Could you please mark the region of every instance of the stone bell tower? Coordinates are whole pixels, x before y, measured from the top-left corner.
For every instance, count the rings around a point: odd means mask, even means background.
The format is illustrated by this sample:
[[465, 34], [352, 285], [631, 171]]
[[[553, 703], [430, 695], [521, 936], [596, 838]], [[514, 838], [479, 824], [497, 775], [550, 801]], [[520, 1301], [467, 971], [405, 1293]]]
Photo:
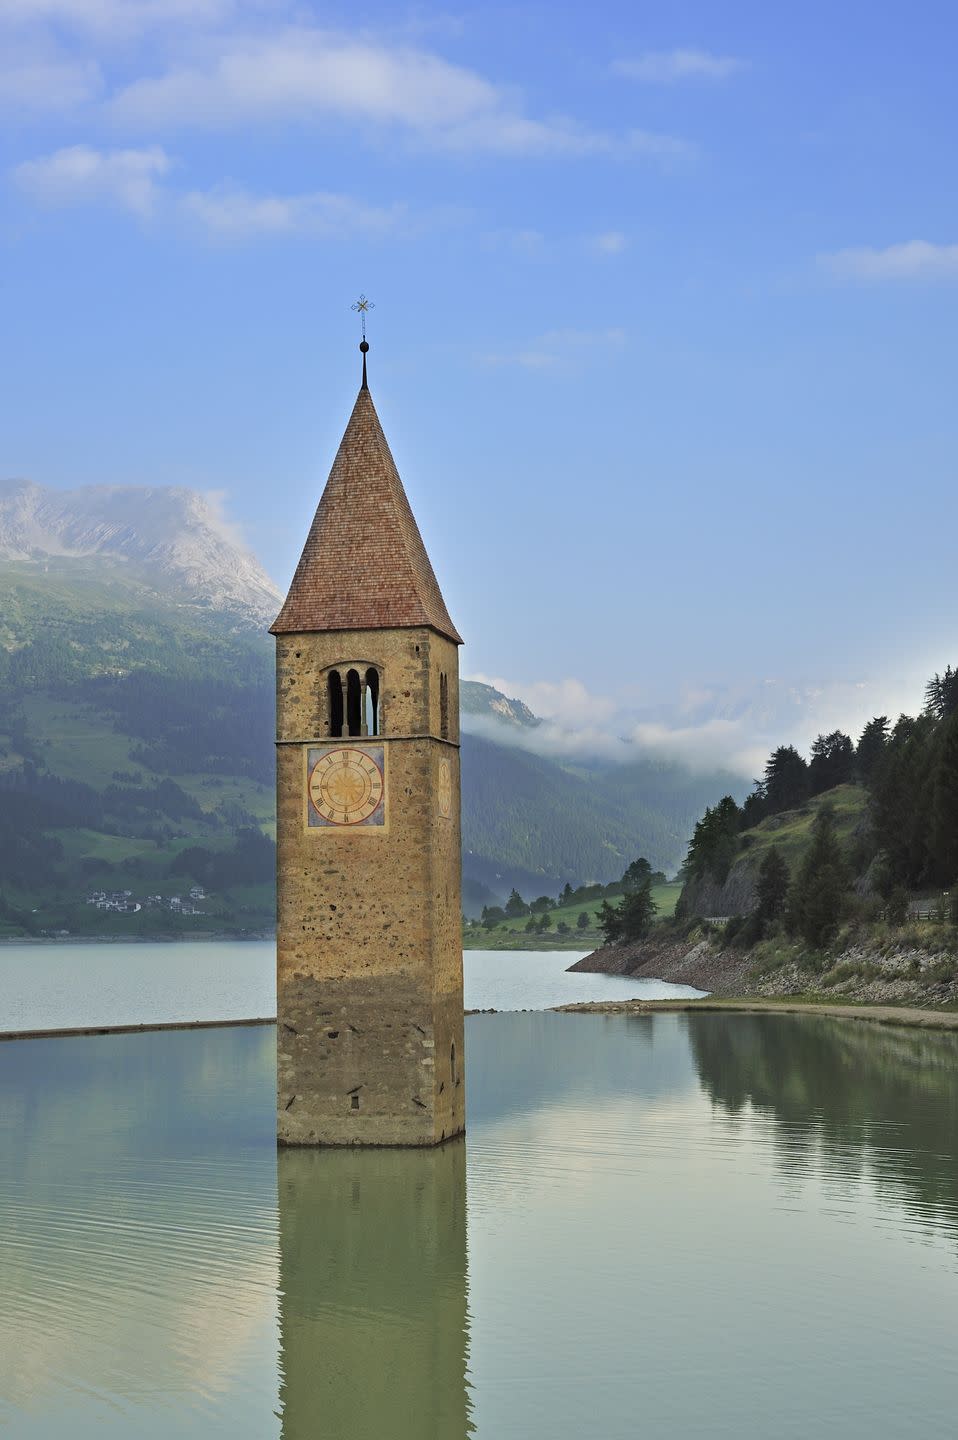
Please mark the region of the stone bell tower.
[[460, 637], [450, 619], [367, 387], [364, 339], [362, 384], [282, 610], [271, 629], [276, 638], [278, 917], [277, 952], [278, 1140], [285, 1145], [435, 1145], [464, 1129], [458, 660]]

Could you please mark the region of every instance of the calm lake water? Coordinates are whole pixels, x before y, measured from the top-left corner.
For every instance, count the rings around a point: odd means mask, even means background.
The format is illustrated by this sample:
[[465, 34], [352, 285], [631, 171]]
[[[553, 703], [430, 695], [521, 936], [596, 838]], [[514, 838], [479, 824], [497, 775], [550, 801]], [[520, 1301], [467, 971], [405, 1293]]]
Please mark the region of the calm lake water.
[[[9, 1032], [203, 1020], [249, 1019], [275, 1016], [275, 943], [256, 942], [0, 945], [0, 1033]], [[686, 986], [609, 976], [565, 973], [583, 952], [478, 952], [465, 955], [465, 1004], [467, 1009], [541, 1009], [562, 1004], [606, 998], [693, 996], [703, 993]]]
[[468, 1137], [437, 1152], [280, 1152], [273, 1145], [273, 1027], [5, 1042], [0, 1052], [0, 1429], [18, 1440], [199, 1437], [300, 1440], [583, 1440], [773, 1437], [855, 1440], [954, 1437], [958, 1398], [958, 1037], [812, 1017], [702, 1013], [614, 1016], [513, 1013], [467, 1020]]

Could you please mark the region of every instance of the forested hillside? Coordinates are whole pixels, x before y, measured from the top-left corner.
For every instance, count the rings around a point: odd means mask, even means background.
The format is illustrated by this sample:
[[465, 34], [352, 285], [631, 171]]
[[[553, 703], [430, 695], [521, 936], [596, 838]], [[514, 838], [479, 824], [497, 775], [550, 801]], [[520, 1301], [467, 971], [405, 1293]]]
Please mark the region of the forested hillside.
[[[116, 557], [99, 554], [0, 561], [0, 933], [71, 932], [176, 933], [193, 930], [261, 931], [272, 925], [274, 892], [273, 729], [273, 645], [263, 626], [230, 604], [220, 609], [203, 596]], [[699, 776], [648, 760], [606, 768], [544, 758], [514, 744], [518, 733], [533, 734], [540, 722], [524, 704], [485, 685], [463, 682], [464, 897], [469, 914], [505, 899], [513, 885], [531, 893], [555, 892], [565, 884], [615, 880], [636, 854], [647, 854], [657, 868], [675, 868], [697, 813], [731, 783], [726, 775]], [[472, 719], [483, 722], [483, 735], [468, 733]]]
[[646, 759], [627, 765], [588, 766], [565, 764], [466, 733], [462, 750], [464, 865], [467, 876], [475, 872], [476, 862], [494, 863], [502, 878], [495, 890], [498, 899], [514, 886], [555, 891], [565, 883], [608, 882], [619, 877], [627, 864], [638, 854], [646, 855], [656, 869], [674, 871], [701, 804], [730, 782], [730, 776], [719, 774], [695, 775], [678, 766]]
[[769, 758], [763, 776], [740, 808], [730, 795], [706, 811], [695, 827], [686, 862], [686, 883], [678, 908], [679, 916], [747, 916], [741, 932], [753, 942], [778, 925], [815, 948], [829, 944], [844, 920], [878, 914], [894, 918], [936, 907], [958, 920], [958, 674], [950, 667], [927, 684], [924, 708], [918, 716], [873, 717], [856, 742], [839, 730], [817, 738], [807, 759], [791, 745], [780, 746]]
[[[120, 914], [86, 903], [92, 894], [114, 897], [126, 928], [153, 934], [221, 925], [252, 931], [273, 923], [272, 759], [273, 694], [271, 642], [246, 621], [166, 594], [116, 561], [62, 558], [45, 566], [6, 564], [0, 572], [0, 609], [4, 618], [0, 664], [0, 922], [12, 931], [65, 928], [73, 933], [116, 928]], [[185, 898], [196, 885], [211, 890], [200, 905]]]

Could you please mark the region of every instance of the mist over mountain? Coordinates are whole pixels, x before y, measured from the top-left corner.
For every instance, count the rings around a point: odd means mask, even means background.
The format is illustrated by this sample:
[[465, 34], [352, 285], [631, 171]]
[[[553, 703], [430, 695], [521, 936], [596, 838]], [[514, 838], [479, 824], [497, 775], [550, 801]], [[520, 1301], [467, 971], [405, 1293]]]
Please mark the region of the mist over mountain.
[[100, 559], [126, 563], [131, 570], [164, 590], [176, 589], [185, 602], [246, 617], [253, 623], [271, 623], [281, 600], [280, 593], [236, 530], [224, 517], [217, 497], [180, 487], [90, 486], [64, 491], [45, 488], [29, 481], [0, 482], [0, 561], [43, 564], [52, 559]]

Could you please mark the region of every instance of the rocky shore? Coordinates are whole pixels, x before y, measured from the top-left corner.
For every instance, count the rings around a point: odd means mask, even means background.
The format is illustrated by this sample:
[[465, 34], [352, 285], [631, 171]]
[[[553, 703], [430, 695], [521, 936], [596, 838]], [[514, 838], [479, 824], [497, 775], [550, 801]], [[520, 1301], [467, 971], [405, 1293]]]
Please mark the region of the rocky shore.
[[825, 958], [807, 956], [796, 944], [765, 944], [751, 951], [723, 945], [720, 933], [707, 936], [695, 932], [684, 938], [671, 932], [629, 944], [604, 946], [571, 966], [570, 970], [658, 979], [691, 985], [717, 997], [784, 997], [814, 994], [868, 1004], [944, 1006], [958, 1003], [958, 958], [952, 943], [930, 928], [927, 936], [906, 935], [897, 940], [887, 934], [858, 936]]

